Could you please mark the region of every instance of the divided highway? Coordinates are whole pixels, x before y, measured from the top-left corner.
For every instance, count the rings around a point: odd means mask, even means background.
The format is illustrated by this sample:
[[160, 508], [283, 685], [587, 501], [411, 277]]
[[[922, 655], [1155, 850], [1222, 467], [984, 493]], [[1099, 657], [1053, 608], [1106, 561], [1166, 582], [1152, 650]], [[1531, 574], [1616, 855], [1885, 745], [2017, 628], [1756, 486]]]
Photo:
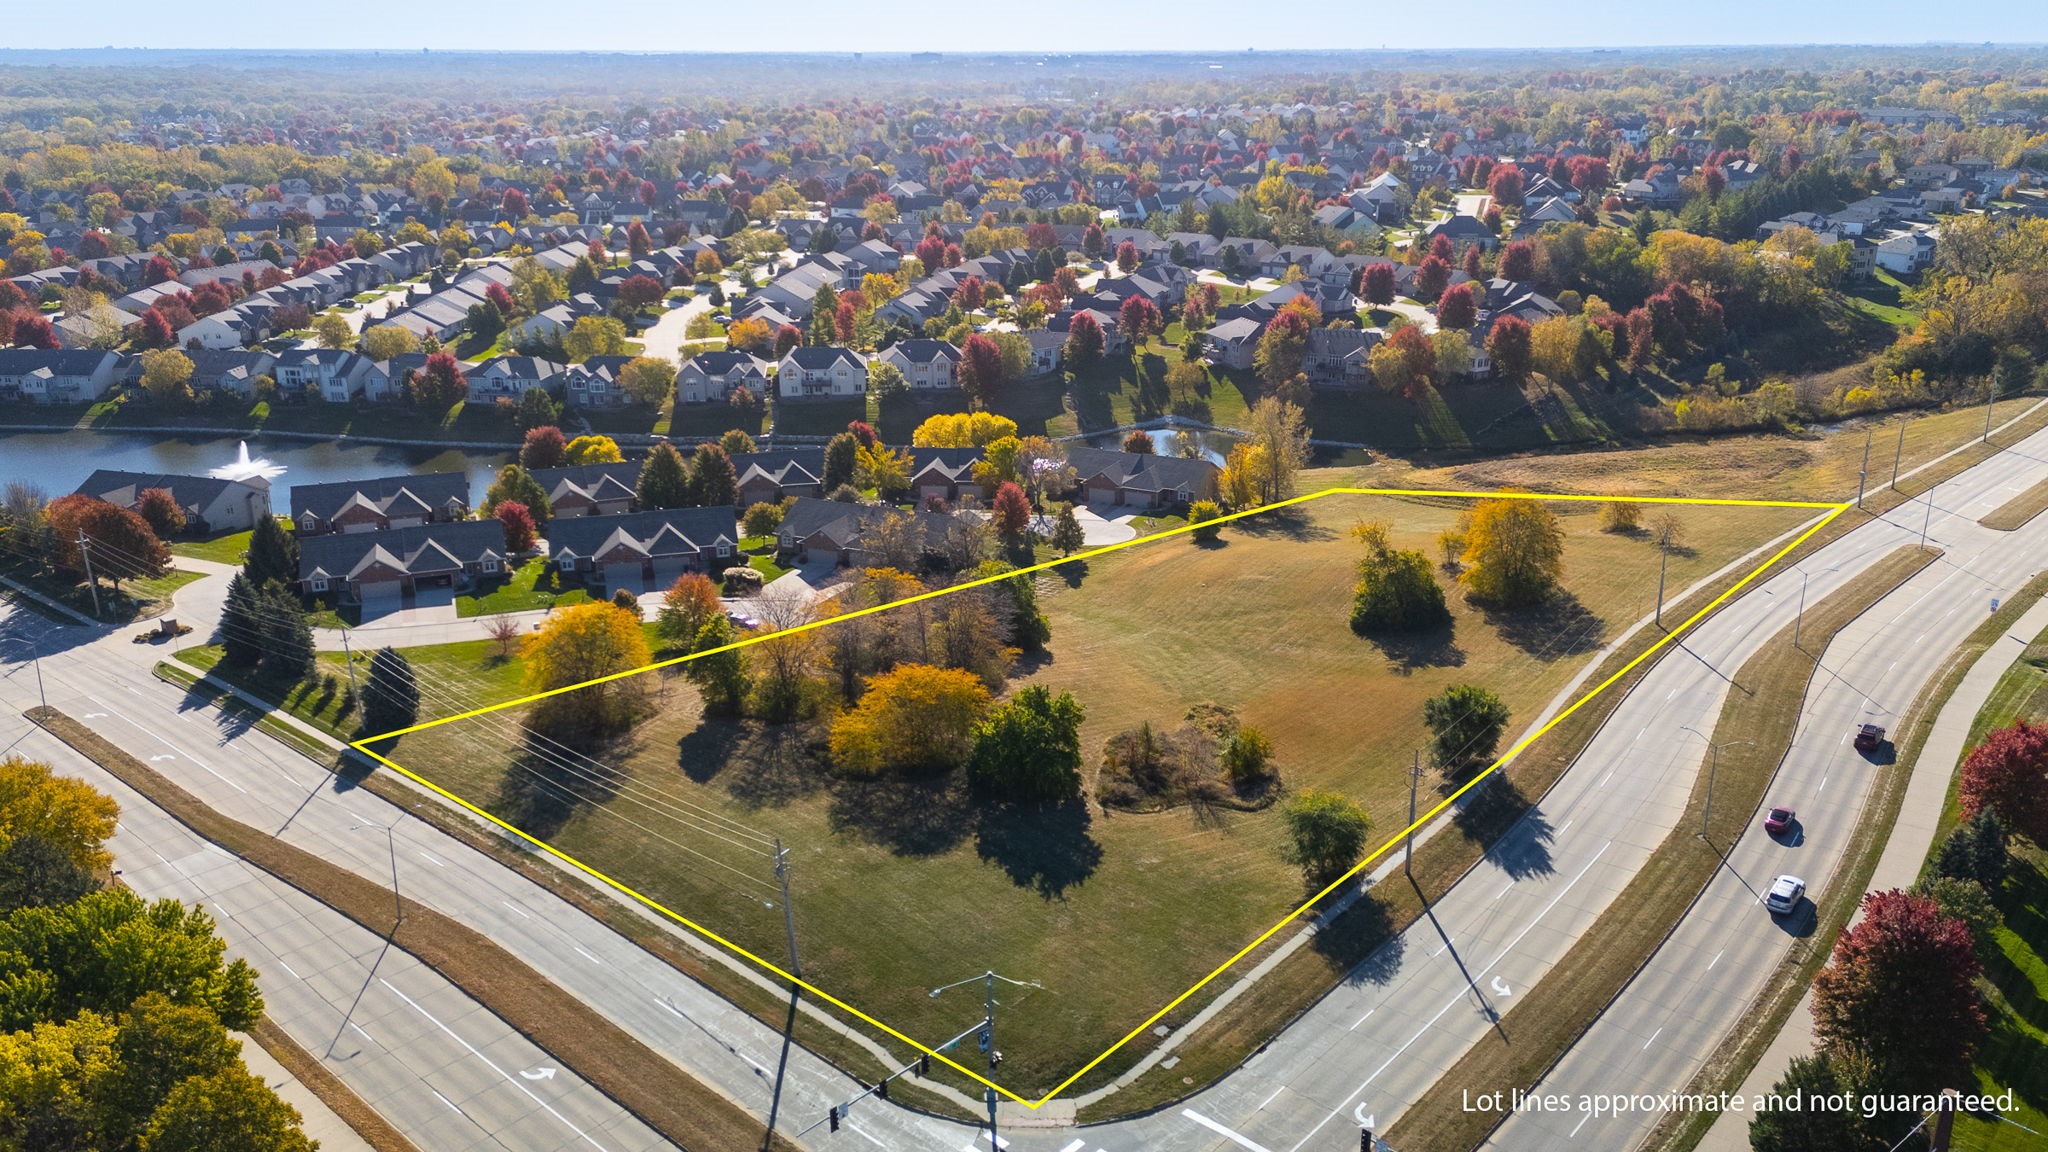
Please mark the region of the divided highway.
[[[1219, 1149], [1308, 1152], [1355, 1148], [1361, 1120], [1383, 1129], [1552, 968], [1677, 821], [1706, 749], [1683, 725], [1711, 731], [1733, 671], [1796, 613], [1801, 572], [1787, 569], [1731, 603], [1646, 675], [1542, 804], [1424, 918], [1366, 962], [1234, 1075], [1174, 1106], [1133, 1120], [1085, 1128], [1005, 1130], [1015, 1152], [1174, 1152]], [[345, 790], [301, 756], [267, 736], [189, 706], [183, 692], [149, 677], [152, 650], [0, 607], [0, 635], [40, 635], [48, 699], [222, 811], [382, 884], [391, 876], [384, 826], [396, 825], [400, 885], [406, 895], [468, 923], [703, 1081], [765, 1116], [779, 1036], [547, 891], [364, 791]], [[2019, 587], [2044, 553], [2048, 520], [2015, 535], [1977, 529], [1974, 519], [2048, 473], [2047, 432], [1935, 489], [1931, 537], [1947, 554], [1831, 645], [1774, 800], [1795, 802], [1806, 822], [1806, 841], [1789, 849], [1746, 836], [1727, 872], [1648, 971], [1544, 1085], [1545, 1090], [1624, 1090], [1620, 1080], [1679, 1088], [1789, 942], [1740, 883], [1794, 869], [1823, 890], [1865, 784], [1836, 743], [1860, 716], [1894, 714], [1997, 596]], [[542, 1061], [497, 1039], [505, 1026], [485, 1012], [433, 1006], [468, 1001], [453, 989], [417, 994], [404, 980], [439, 980], [393, 954], [378, 971], [460, 1037], [417, 1019], [404, 1046], [430, 1045], [414, 1060], [371, 1045], [328, 1066], [429, 1149], [470, 1146], [445, 1128], [423, 1136], [428, 1104], [450, 1082], [532, 1140], [509, 1148], [589, 1147], [534, 1104], [545, 1102], [610, 1149], [643, 1147], [631, 1122], [569, 1072], [512, 1086], [464, 1049], [470, 1043], [515, 1077]], [[202, 855], [124, 794], [127, 821], [114, 849], [147, 892], [228, 903], [222, 931], [263, 973], [263, 991], [279, 1012], [339, 1026], [338, 992], [300, 967], [298, 948], [361, 960], [368, 934], [259, 878], [164, 864]], [[946, 1152], [989, 1147], [974, 1128], [870, 1101], [836, 1134], [812, 1133], [807, 1146]], [[1802, 565], [1815, 602], [1921, 532], [1920, 503], [1850, 531]], [[791, 1053], [781, 1130], [803, 1129], [859, 1088], [801, 1048]], [[6, 739], [109, 787], [109, 781], [17, 719], [37, 695], [35, 676], [9, 643], [0, 681]], [[365, 1031], [415, 1010], [373, 982]], [[1564, 1130], [1502, 1130], [1500, 1147], [1559, 1147], [1575, 1134]], [[1640, 1132], [1605, 1121], [1575, 1133], [1591, 1147], [1623, 1147]], [[236, 925], [257, 893], [289, 929], [254, 920], [262, 940]], [[317, 1054], [328, 1041], [311, 1027], [293, 1034]], [[354, 995], [345, 970], [327, 981]]]

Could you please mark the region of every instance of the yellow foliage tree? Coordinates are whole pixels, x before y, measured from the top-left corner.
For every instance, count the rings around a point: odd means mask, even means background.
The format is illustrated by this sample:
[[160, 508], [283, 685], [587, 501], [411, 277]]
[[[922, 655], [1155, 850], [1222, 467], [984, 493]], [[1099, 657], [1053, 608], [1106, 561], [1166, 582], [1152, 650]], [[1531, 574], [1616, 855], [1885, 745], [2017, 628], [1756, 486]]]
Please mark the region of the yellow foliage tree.
[[587, 685], [537, 701], [528, 719], [529, 726], [550, 736], [595, 734], [624, 727], [632, 721], [639, 695], [638, 678], [627, 677], [595, 685], [587, 682], [649, 665], [652, 658], [638, 615], [606, 600], [573, 605], [553, 612], [525, 642], [520, 653], [525, 662], [525, 688], [536, 694]]
[[617, 444], [611, 437], [600, 435], [583, 435], [571, 440], [565, 450], [565, 462], [570, 465], [605, 463], [618, 463], [623, 461], [622, 453]]
[[977, 677], [963, 670], [911, 664], [868, 678], [860, 703], [833, 721], [828, 744], [834, 764], [847, 773], [870, 776], [886, 771], [908, 772], [945, 770], [963, 762], [970, 747], [972, 728], [989, 706], [990, 694]]
[[1477, 598], [1505, 606], [1527, 605], [1548, 597], [1563, 573], [1564, 533], [1556, 514], [1540, 501], [1531, 499], [1493, 499], [1479, 501], [1473, 508], [1467, 528], [1461, 580]]
[[113, 832], [120, 811], [116, 802], [83, 782], [54, 774], [49, 765], [12, 755], [0, 760], [0, 850], [24, 834], [38, 836], [64, 852], [76, 866], [90, 871], [104, 869], [111, 864], [111, 856], [101, 845]]
[[985, 447], [996, 440], [1017, 435], [1017, 425], [1014, 420], [985, 411], [967, 413], [942, 413], [929, 418], [913, 431], [912, 444], [918, 447]]
[[1234, 509], [1242, 510], [1259, 504], [1261, 495], [1272, 482], [1271, 456], [1263, 446], [1247, 442], [1235, 446], [1227, 458], [1218, 481], [1219, 496]]

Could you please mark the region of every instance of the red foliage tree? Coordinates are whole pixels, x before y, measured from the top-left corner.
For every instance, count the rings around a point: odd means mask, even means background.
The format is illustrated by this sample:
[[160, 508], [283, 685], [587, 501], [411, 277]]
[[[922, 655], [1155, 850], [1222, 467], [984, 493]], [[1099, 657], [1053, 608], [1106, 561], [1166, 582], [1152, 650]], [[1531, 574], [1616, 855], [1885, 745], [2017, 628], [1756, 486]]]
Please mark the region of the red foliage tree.
[[1837, 940], [1828, 965], [1814, 978], [1812, 1010], [1816, 1035], [1825, 1048], [1845, 1051], [1870, 1062], [1877, 1087], [1919, 1091], [1972, 1082], [1971, 1059], [1986, 1031], [1986, 1020], [1974, 980], [1980, 969], [1967, 924], [1943, 914], [1933, 900], [1894, 890], [1867, 894], [1862, 903], [1863, 918]]
[[1156, 454], [1156, 447], [1149, 433], [1141, 429], [1136, 429], [1127, 434], [1121, 444], [1122, 450], [1128, 453], [1148, 455]]
[[1498, 164], [1489, 176], [1487, 188], [1489, 194], [1495, 202], [1511, 207], [1519, 207], [1523, 203], [1524, 179], [1520, 169], [1512, 164]]
[[1460, 330], [1471, 328], [1477, 321], [1477, 309], [1471, 284], [1461, 283], [1445, 289], [1438, 298], [1437, 307], [1438, 323], [1440, 327]]
[[1390, 304], [1395, 298], [1397, 290], [1395, 267], [1391, 262], [1369, 264], [1364, 270], [1362, 295], [1370, 304]]
[[442, 412], [467, 395], [466, 377], [460, 364], [451, 353], [444, 351], [429, 355], [422, 370], [414, 374], [411, 381], [411, 396], [415, 403], [431, 411]]
[[1139, 255], [1134, 243], [1130, 241], [1123, 241], [1117, 245], [1115, 257], [1116, 265], [1121, 272], [1128, 274], [1136, 268], [1139, 262]]
[[1465, 248], [1462, 260], [1462, 268], [1469, 277], [1474, 280], [1484, 279], [1484, 271], [1483, 260], [1480, 250], [1476, 244]]
[[503, 284], [493, 283], [486, 289], [485, 298], [496, 307], [501, 315], [508, 318], [516, 315], [519, 309], [516, 300]]
[[516, 188], [507, 188], [504, 193], [501, 202], [501, 209], [507, 219], [515, 221], [522, 219], [529, 214], [528, 200], [524, 192]]
[[1163, 329], [1159, 310], [1148, 297], [1134, 294], [1123, 301], [1118, 313], [1118, 331], [1130, 341], [1134, 351], [1142, 344], [1147, 337]]
[[977, 276], [969, 276], [962, 279], [956, 287], [954, 299], [964, 310], [973, 311], [982, 308], [987, 301], [988, 283]]
[[533, 548], [537, 538], [538, 528], [527, 504], [515, 501], [503, 501], [496, 506], [494, 516], [503, 529], [507, 552], [512, 554], [523, 553]]
[[1415, 289], [1417, 298], [1426, 302], [1434, 302], [1439, 298], [1449, 284], [1451, 269], [1446, 261], [1434, 254], [1425, 258], [1418, 268], [1415, 280]]
[[833, 329], [836, 340], [841, 344], [851, 344], [855, 338], [858, 320], [858, 312], [853, 300], [847, 298], [853, 294], [848, 293], [841, 296], [834, 311], [833, 320]]
[[803, 332], [793, 324], [783, 324], [774, 332], [773, 357], [779, 361], [793, 349], [803, 345]]
[[541, 425], [531, 429], [526, 433], [520, 454], [520, 464], [529, 471], [541, 468], [551, 468], [561, 466], [565, 457], [567, 441], [560, 429], [553, 425]]
[[1099, 223], [1090, 223], [1084, 230], [1082, 240], [1082, 246], [1085, 253], [1094, 258], [1101, 258], [1106, 245], [1105, 233]]
[[1428, 249], [1428, 255], [1433, 256], [1449, 264], [1456, 259], [1456, 244], [1448, 235], [1440, 233], [1432, 239]]
[[642, 274], [629, 277], [619, 285], [618, 298], [621, 303], [636, 310], [651, 307], [662, 299], [664, 292], [661, 282], [653, 277]]
[[145, 264], [142, 276], [143, 286], [150, 286], [176, 279], [177, 275], [177, 268], [169, 259], [162, 255], [153, 255]]
[[1050, 223], [1035, 223], [1028, 226], [1024, 231], [1025, 246], [1032, 251], [1048, 250], [1058, 246], [1058, 233]]
[[645, 256], [653, 249], [652, 240], [645, 226], [636, 219], [627, 228], [627, 243], [632, 256], [636, 260]]
[[1504, 380], [1519, 383], [1527, 377], [1531, 366], [1531, 327], [1526, 321], [1514, 315], [1497, 317], [1486, 337], [1486, 348], [1496, 374]]
[[30, 312], [16, 312], [12, 327], [12, 343], [22, 347], [54, 349], [60, 347], [52, 323], [46, 316]]
[[1004, 376], [1001, 349], [991, 337], [976, 332], [968, 337], [962, 346], [958, 372], [962, 384], [971, 394], [985, 402], [990, 399], [1003, 382]]
[[[120, 580], [159, 575], [169, 567], [169, 552], [147, 523], [138, 513], [88, 495], [74, 493], [52, 501], [45, 510], [56, 550], [51, 562], [65, 571], [83, 574], [88, 552], [95, 578], [110, 579], [118, 590]], [[78, 543], [81, 534], [88, 543], [83, 554]]]
[[1498, 266], [1499, 278], [1512, 281], [1529, 281], [1535, 278], [1535, 247], [1527, 241], [1513, 241], [1503, 248]]
[[0, 316], [30, 306], [29, 299], [19, 286], [8, 280], [0, 280]]
[[1093, 366], [1102, 356], [1105, 344], [1104, 335], [1100, 325], [1091, 313], [1083, 311], [1075, 314], [1071, 320], [1064, 348], [1064, 357], [1076, 368], [1083, 369]]
[[873, 448], [878, 441], [877, 435], [872, 426], [861, 420], [853, 420], [847, 424], [845, 431], [853, 436], [860, 446]]
[[161, 311], [152, 306], [144, 311], [141, 316], [136, 341], [139, 346], [148, 349], [161, 349], [171, 347], [175, 342], [175, 332]]
[[100, 259], [110, 255], [110, 249], [105, 234], [95, 230], [88, 230], [81, 235], [77, 255], [82, 259]]
[[994, 527], [1004, 539], [1014, 541], [1022, 537], [1030, 522], [1031, 510], [1029, 502], [1021, 488], [1013, 482], [1004, 481], [998, 489], [991, 504], [991, 517]]
[[926, 235], [916, 246], [914, 254], [923, 265], [927, 273], [935, 272], [944, 267], [946, 243], [942, 237], [934, 233]]
[[1626, 343], [1626, 363], [1631, 371], [1640, 371], [1654, 363], [1656, 351], [1653, 319], [1646, 309], [1639, 307], [1628, 312], [1625, 323]]
[[1964, 762], [1958, 796], [1966, 820], [1989, 808], [2011, 830], [2041, 845], [2048, 845], [2048, 725], [2032, 724], [2023, 719], [1989, 734]]

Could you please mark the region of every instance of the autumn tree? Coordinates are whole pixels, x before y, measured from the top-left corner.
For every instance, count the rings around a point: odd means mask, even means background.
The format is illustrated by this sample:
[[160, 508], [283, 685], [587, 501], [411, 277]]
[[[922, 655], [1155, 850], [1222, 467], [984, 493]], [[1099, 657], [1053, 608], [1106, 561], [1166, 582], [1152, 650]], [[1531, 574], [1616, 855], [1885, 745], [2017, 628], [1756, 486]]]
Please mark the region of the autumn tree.
[[564, 462], [567, 442], [559, 427], [552, 425], [542, 425], [530, 429], [526, 432], [519, 456], [519, 463], [527, 470], [558, 467]]
[[612, 317], [585, 316], [578, 319], [562, 337], [563, 354], [573, 363], [580, 363], [594, 356], [612, 356], [625, 354], [628, 350], [626, 329], [622, 322]]
[[1962, 767], [1958, 797], [1965, 820], [1985, 811], [1994, 812], [2003, 827], [2040, 845], [2048, 845], [2048, 726], [2019, 719], [2009, 726], [1992, 732], [1969, 754]]
[[852, 775], [872, 776], [887, 772], [920, 773], [954, 768], [967, 758], [975, 724], [988, 708], [989, 692], [975, 675], [962, 669], [907, 664], [869, 678], [859, 703], [832, 722], [829, 745], [834, 766]]
[[1030, 524], [1032, 513], [1030, 505], [1021, 488], [1013, 482], [1004, 481], [999, 487], [991, 504], [991, 523], [1004, 540], [1014, 544], [1023, 538]]
[[144, 489], [139, 493], [135, 510], [160, 539], [176, 536], [185, 530], [187, 523], [186, 513], [170, 490], [159, 487]]
[[1403, 325], [1374, 347], [1368, 355], [1368, 366], [1375, 380], [1384, 390], [1415, 399], [1422, 395], [1435, 375], [1437, 370], [1435, 349], [1430, 340], [1416, 325]]
[[1307, 462], [1309, 453], [1308, 434], [1305, 415], [1300, 407], [1289, 401], [1270, 396], [1259, 399], [1248, 416], [1249, 443], [1264, 455], [1265, 468], [1259, 480], [1259, 502], [1274, 503], [1293, 495], [1297, 475]]
[[505, 547], [509, 555], [523, 554], [534, 548], [537, 540], [538, 530], [530, 510], [524, 503], [508, 500], [496, 504], [493, 515], [503, 529]]
[[1353, 534], [1365, 545], [1365, 554], [1360, 559], [1350, 622], [1353, 630], [1362, 633], [1419, 631], [1441, 626], [1451, 621], [1443, 591], [1425, 554], [1418, 550], [1397, 550], [1390, 545], [1390, 526], [1383, 522], [1357, 524]]
[[546, 493], [527, 471], [518, 464], [508, 464], [501, 467], [487, 490], [478, 510], [482, 516], [494, 516], [497, 506], [509, 501], [523, 504], [536, 525], [544, 528], [549, 516], [549, 507]]
[[1352, 868], [1363, 854], [1372, 822], [1362, 807], [1348, 797], [1334, 792], [1311, 788], [1297, 793], [1284, 805], [1283, 818], [1289, 838], [1283, 849], [1283, 859], [1301, 869], [1306, 883], [1316, 888], [1327, 886]]
[[321, 315], [313, 324], [313, 331], [321, 347], [329, 349], [346, 349], [355, 346], [357, 336], [345, 318], [338, 313], [328, 312]]
[[387, 362], [397, 356], [418, 352], [419, 342], [415, 334], [407, 329], [392, 324], [381, 324], [366, 327], [359, 338], [358, 349], [365, 357], [380, 363]]
[[1009, 801], [1061, 801], [1079, 797], [1082, 788], [1080, 730], [1085, 710], [1069, 692], [1054, 694], [1045, 685], [1027, 685], [973, 726], [966, 765], [969, 784], [979, 795]]
[[1501, 279], [1519, 282], [1529, 281], [1535, 279], [1535, 246], [1527, 241], [1513, 241], [1502, 248], [1497, 271]]
[[1527, 379], [1531, 366], [1531, 326], [1519, 316], [1499, 316], [1493, 323], [1485, 338], [1485, 347], [1492, 362], [1494, 375], [1505, 381], [1518, 384]]
[[1423, 711], [1425, 722], [1433, 734], [1431, 756], [1437, 766], [1449, 772], [1459, 772], [1491, 763], [1510, 716], [1507, 706], [1494, 692], [1474, 684], [1456, 684], [1426, 700]]
[[1526, 606], [1548, 598], [1563, 574], [1564, 532], [1554, 512], [1537, 499], [1505, 498], [1479, 501], [1473, 508], [1466, 531], [1466, 548], [1460, 560], [1464, 567], [1460, 579], [1476, 598], [1506, 607]]
[[1463, 330], [1473, 327], [1477, 319], [1477, 307], [1470, 283], [1461, 283], [1447, 288], [1437, 297], [1436, 312], [1439, 326], [1446, 329]]
[[1861, 919], [1837, 938], [1828, 966], [1815, 976], [1811, 995], [1816, 1036], [1824, 1050], [1863, 1062], [1871, 1069], [1873, 1087], [1921, 1092], [1973, 1083], [1971, 1060], [1988, 1027], [1975, 979], [1980, 970], [1967, 924], [1942, 914], [1934, 901], [1894, 890], [1871, 893], [1863, 898]]
[[564, 451], [564, 463], [568, 465], [579, 465], [623, 462], [623, 455], [617, 443], [611, 437], [597, 434], [580, 435], [569, 442]]
[[190, 402], [194, 396], [190, 382], [194, 372], [194, 363], [182, 351], [166, 348], [142, 353], [142, 386], [153, 402], [177, 405]]
[[459, 361], [449, 351], [430, 353], [421, 369], [411, 375], [406, 394], [414, 404], [431, 412], [442, 412], [467, 396], [466, 376]]
[[1129, 240], [1118, 243], [1115, 253], [1115, 264], [1121, 273], [1128, 275], [1134, 271], [1138, 265], [1140, 258], [1135, 244]]
[[1101, 327], [1092, 314], [1085, 312], [1078, 312], [1072, 317], [1063, 351], [1064, 359], [1078, 372], [1092, 367], [1100, 362], [1104, 353], [1104, 335]]
[[522, 647], [527, 692], [546, 693], [580, 684], [585, 686], [550, 696], [534, 704], [527, 718], [528, 727], [559, 739], [585, 738], [620, 731], [632, 722], [638, 711], [640, 687], [634, 677], [593, 684], [587, 682], [648, 665], [652, 659], [638, 616], [605, 600], [572, 605], [552, 612]]
[[1306, 356], [1311, 325], [1298, 310], [1286, 308], [1278, 311], [1261, 335], [1255, 347], [1253, 365], [1256, 374], [1269, 390], [1278, 388], [1301, 372]]
[[991, 337], [980, 333], [968, 335], [962, 346], [957, 372], [962, 386], [979, 402], [985, 405], [991, 401], [1005, 380], [1005, 374], [1001, 349]]
[[1362, 296], [1368, 303], [1382, 305], [1390, 303], [1397, 297], [1397, 281], [1394, 264], [1388, 261], [1367, 265], [1361, 278]]
[[618, 381], [621, 388], [637, 402], [652, 406], [659, 406], [673, 396], [676, 373], [675, 365], [664, 357], [639, 356], [629, 361], [619, 371]]
[[1427, 303], [1434, 304], [1450, 283], [1451, 269], [1447, 261], [1433, 254], [1424, 258], [1417, 268], [1414, 281], [1416, 298]]
[[657, 637], [668, 647], [684, 647], [694, 642], [706, 623], [723, 611], [718, 585], [703, 573], [684, 573], [664, 592], [662, 604], [655, 621]]
[[25, 839], [39, 840], [74, 868], [90, 873], [107, 869], [113, 860], [102, 844], [114, 831], [120, 809], [115, 801], [82, 781], [55, 773], [49, 764], [15, 755], [0, 756], [0, 852]]
[[137, 1144], [148, 1152], [220, 1152], [231, 1149], [262, 1149], [266, 1152], [311, 1152], [318, 1146], [303, 1133], [300, 1114], [237, 1061], [207, 1075], [191, 1075], [177, 1082], [150, 1115]]
[[71, 494], [50, 502], [45, 514], [57, 552], [55, 566], [83, 576], [89, 559], [93, 580], [108, 579], [117, 591], [122, 580], [160, 576], [169, 567], [170, 553], [146, 521], [136, 512], [84, 494]]

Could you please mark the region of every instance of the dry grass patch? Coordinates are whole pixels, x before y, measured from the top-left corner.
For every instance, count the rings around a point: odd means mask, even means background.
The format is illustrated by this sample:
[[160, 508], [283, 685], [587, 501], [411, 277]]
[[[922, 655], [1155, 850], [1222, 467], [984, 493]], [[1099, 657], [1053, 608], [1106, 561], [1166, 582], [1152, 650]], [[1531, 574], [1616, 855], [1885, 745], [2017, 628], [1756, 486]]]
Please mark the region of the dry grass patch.
[[2048, 509], [2048, 479], [2037, 483], [1980, 519], [1978, 523], [1987, 528], [2002, 531], [2013, 531], [2023, 526], [2043, 511]]

